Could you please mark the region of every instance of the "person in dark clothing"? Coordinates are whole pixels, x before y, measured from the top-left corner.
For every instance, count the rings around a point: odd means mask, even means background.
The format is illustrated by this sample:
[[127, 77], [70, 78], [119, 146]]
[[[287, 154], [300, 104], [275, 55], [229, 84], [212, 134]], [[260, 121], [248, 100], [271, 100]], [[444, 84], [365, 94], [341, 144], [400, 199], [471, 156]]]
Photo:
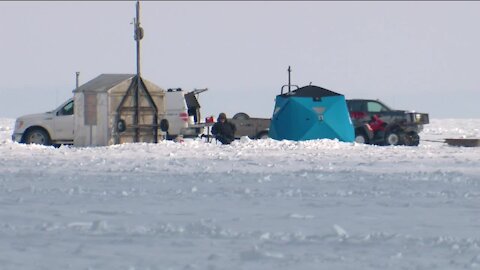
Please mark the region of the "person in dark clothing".
[[235, 138], [236, 126], [232, 123], [227, 121], [227, 118], [225, 113], [220, 113], [217, 119], [217, 121], [212, 127], [212, 131], [211, 131], [215, 138], [223, 144], [230, 144]]

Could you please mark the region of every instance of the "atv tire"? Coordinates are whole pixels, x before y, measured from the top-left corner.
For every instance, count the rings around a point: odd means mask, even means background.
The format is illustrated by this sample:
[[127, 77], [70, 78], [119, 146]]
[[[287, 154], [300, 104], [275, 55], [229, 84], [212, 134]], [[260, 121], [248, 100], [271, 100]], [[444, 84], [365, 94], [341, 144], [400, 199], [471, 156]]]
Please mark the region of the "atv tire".
[[384, 145], [389, 146], [395, 146], [404, 144], [404, 142], [403, 141], [405, 136], [403, 132], [397, 130], [393, 130], [386, 133], [384, 141]]
[[418, 146], [420, 142], [420, 138], [418, 134], [418, 133], [412, 131], [407, 134], [406, 133], [405, 140], [405, 145], [410, 146]]
[[359, 132], [355, 134], [355, 140], [353, 140], [357, 143], [364, 144], [368, 144], [369, 142], [368, 136], [363, 132]]

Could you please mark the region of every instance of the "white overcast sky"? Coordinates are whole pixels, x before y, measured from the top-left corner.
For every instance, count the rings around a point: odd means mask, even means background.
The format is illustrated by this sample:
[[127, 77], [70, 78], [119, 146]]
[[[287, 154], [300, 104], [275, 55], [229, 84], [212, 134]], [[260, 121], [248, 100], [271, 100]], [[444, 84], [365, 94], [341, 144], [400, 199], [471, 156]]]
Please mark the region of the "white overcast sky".
[[[479, 92], [480, 82], [480, 2], [389, 2], [313, 2], [282, 1], [210, 2], [141, 2], [141, 24], [146, 34], [142, 42], [142, 76], [164, 88], [180, 87], [189, 90], [208, 87], [209, 91], [200, 95], [203, 115], [216, 115], [223, 110], [230, 116], [237, 112], [246, 112], [252, 116], [271, 117], [275, 97], [287, 80], [287, 67], [292, 66], [292, 83], [302, 86], [311, 83], [343, 94], [348, 98], [370, 98], [382, 100], [392, 107], [430, 113], [431, 118], [480, 118]], [[84, 83], [102, 73], [136, 73], [132, 20], [135, 15], [135, 2], [130, 1], [18, 2], [0, 2], [0, 117], [17, 117], [23, 114], [42, 112], [55, 108], [71, 96], [75, 85], [75, 72], [80, 71], [80, 83]]]

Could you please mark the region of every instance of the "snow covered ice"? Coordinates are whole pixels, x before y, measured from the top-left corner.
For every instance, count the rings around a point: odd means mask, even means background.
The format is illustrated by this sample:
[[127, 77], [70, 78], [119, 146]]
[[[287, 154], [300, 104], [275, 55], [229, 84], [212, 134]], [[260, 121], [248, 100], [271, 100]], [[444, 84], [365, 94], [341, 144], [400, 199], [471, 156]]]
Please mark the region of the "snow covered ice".
[[0, 118], [0, 269], [263, 269], [480, 269], [480, 148], [453, 147], [434, 141], [446, 138], [480, 138], [480, 119], [433, 119], [421, 134], [420, 147], [382, 147], [326, 140], [302, 142], [242, 139], [229, 146], [211, 144], [198, 140], [187, 140], [182, 143], [163, 141], [157, 144], [130, 144], [86, 148], [64, 147], [58, 148], [18, 144], [11, 141], [14, 119]]

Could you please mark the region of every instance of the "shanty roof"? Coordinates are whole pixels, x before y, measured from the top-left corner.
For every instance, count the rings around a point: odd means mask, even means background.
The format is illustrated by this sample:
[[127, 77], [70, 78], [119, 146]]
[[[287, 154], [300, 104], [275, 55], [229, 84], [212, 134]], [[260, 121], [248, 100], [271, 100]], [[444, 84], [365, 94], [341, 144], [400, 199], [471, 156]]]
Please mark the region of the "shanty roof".
[[74, 93], [79, 92], [105, 92], [124, 81], [136, 76], [135, 74], [102, 74], [75, 89], [73, 91]]
[[279, 96], [286, 97], [317, 97], [336, 96], [341, 96], [341, 94], [332, 91], [318, 86], [313, 85], [309, 85], [297, 89], [293, 91], [285, 93]]

